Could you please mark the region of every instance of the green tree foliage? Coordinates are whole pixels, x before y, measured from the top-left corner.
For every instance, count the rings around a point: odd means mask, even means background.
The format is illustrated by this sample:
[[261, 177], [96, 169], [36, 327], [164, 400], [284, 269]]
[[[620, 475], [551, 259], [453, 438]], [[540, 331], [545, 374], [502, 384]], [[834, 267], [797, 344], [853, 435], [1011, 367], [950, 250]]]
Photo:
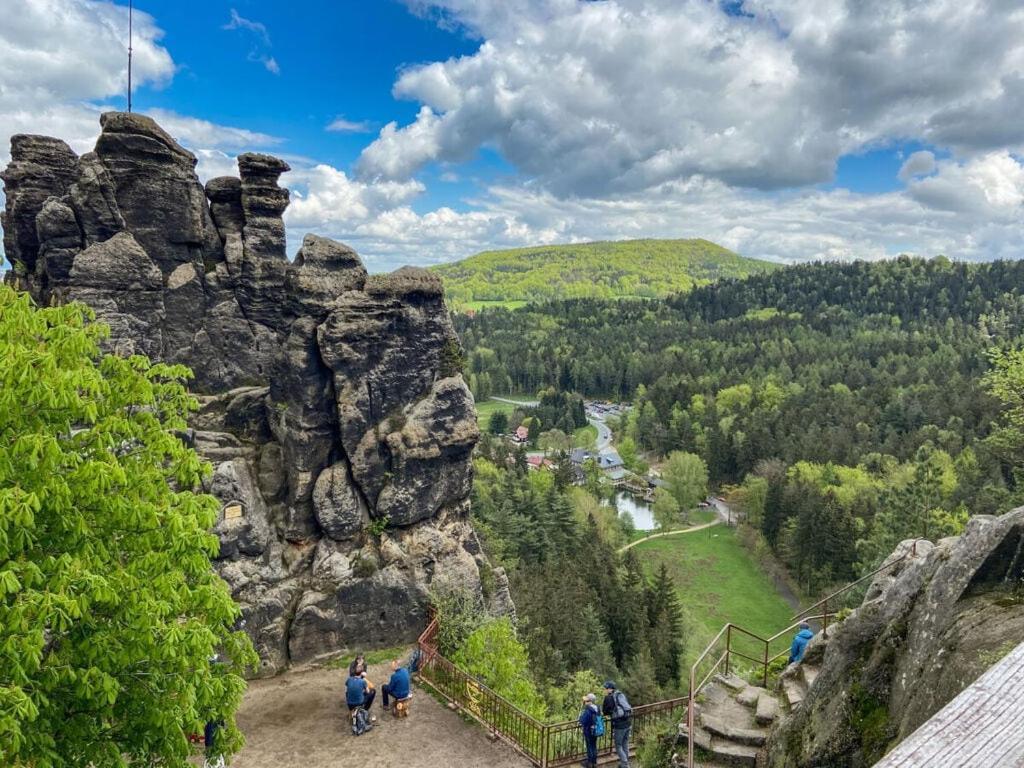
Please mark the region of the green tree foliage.
[[511, 622], [506, 618], [488, 620], [472, 632], [453, 656], [452, 661], [463, 670], [483, 681], [490, 688], [528, 714], [542, 720], [546, 718], [547, 707], [532, 677], [529, 660], [525, 647], [518, 640]]
[[681, 521], [681, 507], [671, 492], [663, 488], [658, 488], [655, 492], [652, 508], [653, 515], [659, 529], [664, 531], [677, 527]]
[[678, 505], [680, 510], [686, 513], [695, 508], [700, 501], [706, 497], [708, 488], [708, 471], [704, 460], [698, 455], [676, 450], [669, 455], [662, 469], [662, 475], [668, 486], [668, 490]]
[[547, 246], [485, 252], [456, 263], [434, 267], [444, 280], [447, 301], [457, 308], [479, 307], [486, 304], [572, 298], [662, 297], [725, 277], [738, 277], [779, 268], [774, 264], [743, 257], [705, 240], [635, 240]]
[[488, 423], [488, 432], [494, 435], [501, 435], [509, 432], [509, 423], [508, 414], [503, 411], [496, 411], [490, 415]]
[[223, 720], [218, 749], [230, 756], [241, 744], [233, 716], [245, 688], [241, 672], [256, 659], [246, 635], [233, 629], [240, 612], [210, 564], [219, 542], [209, 531], [216, 519], [217, 501], [192, 492], [210, 468], [176, 436], [196, 404], [181, 383], [190, 373], [182, 367], [151, 364], [146, 358], [103, 355], [98, 346], [106, 332], [80, 304], [36, 310], [28, 298], [0, 285], [0, 555], [0, 764], [18, 766], [186, 766], [189, 750], [186, 734], [201, 731], [206, 720]]

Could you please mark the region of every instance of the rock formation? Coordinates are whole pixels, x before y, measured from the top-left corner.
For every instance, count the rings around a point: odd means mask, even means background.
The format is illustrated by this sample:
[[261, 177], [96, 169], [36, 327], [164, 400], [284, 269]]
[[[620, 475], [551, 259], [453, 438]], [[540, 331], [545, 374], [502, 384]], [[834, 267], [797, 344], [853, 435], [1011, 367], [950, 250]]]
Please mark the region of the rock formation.
[[244, 620], [269, 674], [289, 663], [354, 645], [389, 644], [413, 638], [425, 623], [429, 588], [446, 580], [480, 591], [481, 552], [467, 518], [472, 469], [471, 452], [479, 436], [472, 398], [460, 374], [461, 349], [444, 306], [441, 281], [426, 271], [406, 268], [387, 276], [368, 276], [355, 252], [341, 244], [308, 234], [293, 262], [286, 260], [283, 215], [290, 194], [277, 183], [288, 164], [268, 155], [245, 153], [238, 158], [239, 177], [216, 178], [202, 186], [195, 173], [196, 159], [148, 117], [107, 112], [95, 150], [79, 158], [57, 138], [15, 135], [11, 163], [1, 175], [5, 185], [4, 247], [14, 269], [7, 278], [42, 302], [82, 300], [112, 329], [111, 350], [190, 366], [202, 405], [188, 439], [216, 467], [207, 489], [221, 500], [219, 569], [243, 608]]
[[[892, 746], [905, 738], [983, 673], [994, 662], [1024, 640], [1024, 507], [998, 517], [979, 516], [971, 519], [963, 535], [935, 543], [917, 541], [915, 554], [875, 578], [862, 604], [834, 630], [826, 644], [817, 636], [808, 647], [805, 662], [820, 665], [820, 672], [800, 706], [775, 729], [758, 764], [775, 768], [809, 768], [813, 766], [856, 768], [871, 766]], [[907, 554], [914, 544], [908, 540], [889, 557], [892, 562]]]

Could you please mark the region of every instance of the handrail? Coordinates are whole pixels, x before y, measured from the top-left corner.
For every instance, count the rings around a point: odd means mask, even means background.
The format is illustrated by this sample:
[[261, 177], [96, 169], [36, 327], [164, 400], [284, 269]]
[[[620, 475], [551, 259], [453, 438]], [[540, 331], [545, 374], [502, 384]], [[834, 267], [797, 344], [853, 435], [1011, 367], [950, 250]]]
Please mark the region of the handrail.
[[[769, 656], [771, 644], [791, 631], [805, 621], [821, 621], [823, 626], [822, 632], [827, 633], [829, 618], [834, 618], [836, 614], [828, 610], [828, 602], [863, 582], [917, 554], [917, 542], [922, 539], [914, 539], [910, 551], [898, 558], [886, 563], [815, 603], [808, 608], [793, 616], [794, 623], [767, 638], [738, 625], [727, 623], [691, 665], [687, 715], [688, 768], [694, 768], [694, 713], [696, 696], [723, 662], [728, 675], [730, 656], [735, 655], [762, 665], [762, 683], [767, 687], [769, 664], [787, 654], [789, 649], [785, 648], [773, 656]], [[732, 636], [735, 631], [763, 644], [763, 659], [756, 659], [732, 648]], [[697, 679], [698, 668], [725, 635], [726, 647], [707, 675], [698, 684]], [[821, 612], [810, 616], [820, 606]]]

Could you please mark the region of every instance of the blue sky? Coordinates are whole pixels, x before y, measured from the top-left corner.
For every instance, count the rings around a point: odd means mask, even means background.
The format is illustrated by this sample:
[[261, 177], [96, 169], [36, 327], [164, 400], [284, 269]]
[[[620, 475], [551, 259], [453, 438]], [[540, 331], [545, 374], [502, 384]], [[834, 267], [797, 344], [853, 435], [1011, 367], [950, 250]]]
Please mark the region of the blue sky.
[[[294, 167], [284, 180], [294, 195], [286, 219], [293, 248], [307, 230], [351, 242], [375, 270], [461, 258], [484, 248], [625, 237], [707, 237], [747, 255], [777, 260], [883, 258], [903, 252], [968, 259], [1015, 258], [1021, 253], [1024, 127], [1024, 9], [1004, 0], [722, 0], [373, 0], [349, 1], [209, 0], [203, 3], [138, 0], [135, 109], [152, 114], [198, 156], [201, 177], [233, 172], [233, 155], [254, 148], [279, 154]], [[124, 106], [124, 4], [92, 0], [0, 0], [0, 11], [15, 21], [0, 29], [0, 142], [19, 130], [62, 135], [80, 152], [95, 138], [97, 111]]]

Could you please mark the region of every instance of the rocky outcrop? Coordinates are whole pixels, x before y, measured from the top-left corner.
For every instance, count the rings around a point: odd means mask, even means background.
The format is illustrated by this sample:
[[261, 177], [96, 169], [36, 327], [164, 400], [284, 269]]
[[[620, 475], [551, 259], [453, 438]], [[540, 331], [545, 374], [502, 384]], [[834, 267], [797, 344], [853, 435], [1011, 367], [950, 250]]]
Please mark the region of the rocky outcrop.
[[[962, 536], [943, 540], [933, 546], [927, 542], [904, 542], [889, 559], [900, 563], [878, 577], [871, 586], [862, 605], [832, 631], [826, 644], [817, 639], [808, 646], [806, 661], [822, 666], [799, 707], [774, 730], [760, 764], [764, 766], [858, 768], [873, 765], [887, 750], [906, 737], [974, 681], [1000, 657], [1024, 640], [1024, 507], [998, 517], [978, 516], [971, 520]], [[900, 560], [914, 547], [913, 555]]]
[[[278, 183], [288, 164], [268, 155], [247, 153], [238, 158], [239, 178], [222, 177], [201, 185], [195, 173], [196, 158], [146, 116], [108, 112], [94, 151], [78, 157], [60, 140], [33, 136], [14, 136], [11, 163], [2, 175], [5, 185], [4, 244], [14, 268], [8, 277], [41, 301], [85, 301], [111, 329], [110, 350], [191, 366], [201, 404], [187, 437], [215, 468], [205, 487], [223, 504], [215, 529], [221, 543], [217, 566], [243, 608], [244, 624], [259, 650], [265, 672], [343, 648], [411, 640], [425, 625], [429, 591], [444, 581], [479, 591], [483, 556], [467, 519], [472, 472], [470, 458], [478, 433], [472, 398], [460, 374], [461, 350], [444, 306], [441, 282], [426, 271], [407, 268], [390, 275], [368, 276], [357, 254], [342, 244], [308, 234], [293, 261], [287, 261], [283, 219], [290, 193]], [[507, 581], [495, 601], [508, 606]]]

